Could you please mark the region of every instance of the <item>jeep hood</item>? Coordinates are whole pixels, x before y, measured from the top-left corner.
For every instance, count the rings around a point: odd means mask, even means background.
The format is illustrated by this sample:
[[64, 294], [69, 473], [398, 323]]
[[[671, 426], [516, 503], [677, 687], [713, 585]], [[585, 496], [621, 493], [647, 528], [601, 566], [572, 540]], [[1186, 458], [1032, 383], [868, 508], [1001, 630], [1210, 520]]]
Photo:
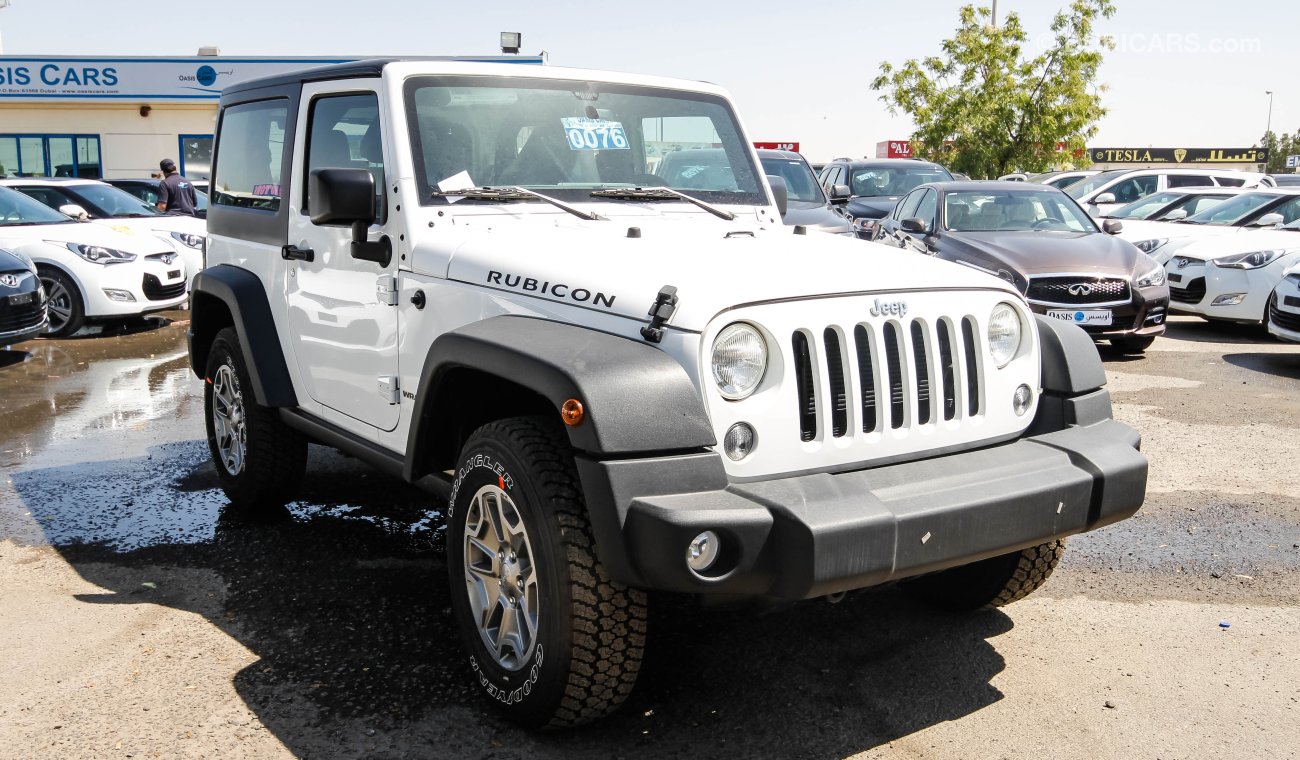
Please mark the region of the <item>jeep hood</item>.
[[585, 222], [528, 220], [466, 234], [448, 251], [415, 252], [413, 263], [445, 261], [447, 278], [511, 295], [538, 298], [644, 321], [662, 286], [676, 286], [679, 303], [670, 326], [699, 332], [720, 312], [744, 304], [838, 294], [941, 289], [995, 289], [1015, 293], [1006, 282], [966, 267], [856, 239], [816, 233], [796, 235], [789, 226], [767, 228], [715, 220], [641, 219], [632, 220], [641, 237], [630, 237], [628, 220]]

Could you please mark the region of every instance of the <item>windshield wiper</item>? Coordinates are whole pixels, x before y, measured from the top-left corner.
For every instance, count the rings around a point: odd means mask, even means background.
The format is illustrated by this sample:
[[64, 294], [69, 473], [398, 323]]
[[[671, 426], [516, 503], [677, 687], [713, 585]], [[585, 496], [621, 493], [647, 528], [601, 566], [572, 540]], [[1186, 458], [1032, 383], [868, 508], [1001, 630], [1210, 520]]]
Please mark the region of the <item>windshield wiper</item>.
[[683, 200], [699, 207], [720, 218], [727, 220], [735, 220], [735, 214], [681, 192], [665, 187], [653, 187], [649, 188], [618, 188], [593, 191], [590, 196], [595, 197], [637, 200]]
[[539, 199], [587, 221], [603, 220], [604, 218], [594, 213], [584, 211], [557, 199], [520, 186], [495, 187], [479, 187], [445, 191], [437, 189], [431, 189], [431, 197], [461, 197], [478, 200], [497, 200], [501, 201], [516, 200]]

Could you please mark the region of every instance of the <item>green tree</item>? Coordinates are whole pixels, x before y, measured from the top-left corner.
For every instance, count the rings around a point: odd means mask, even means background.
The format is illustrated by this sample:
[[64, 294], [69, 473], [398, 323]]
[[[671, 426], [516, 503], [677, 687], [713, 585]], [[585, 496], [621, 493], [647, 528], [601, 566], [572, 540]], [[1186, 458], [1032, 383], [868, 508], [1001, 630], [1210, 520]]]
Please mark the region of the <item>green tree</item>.
[[1264, 136], [1260, 146], [1268, 149], [1269, 157], [1266, 168], [1267, 173], [1294, 173], [1296, 168], [1286, 168], [1286, 156], [1291, 155], [1300, 155], [1300, 129], [1294, 134], [1286, 134], [1278, 135], [1270, 130]]
[[[1106, 113], [1099, 98], [1105, 88], [1094, 83], [1105, 52], [1115, 48], [1110, 37], [1095, 35], [1094, 23], [1116, 12], [1111, 0], [1075, 0], [1052, 19], [1051, 34], [1038, 45], [1031, 42], [1017, 13], [1010, 13], [1002, 25], [992, 26], [990, 9], [968, 5], [959, 10], [960, 23], [953, 38], [943, 41], [942, 55], [910, 60], [897, 67], [885, 61], [872, 85], [892, 114], [906, 113], [917, 127], [911, 138], [913, 153], [976, 178], [996, 177], [1013, 170], [1037, 172], [1062, 164], [1087, 165], [1086, 141], [1095, 135], [1099, 119]], [[1059, 142], [1066, 143], [1065, 155], [1056, 151]], [[1044, 48], [1040, 54], [1032, 55], [1036, 47]]]

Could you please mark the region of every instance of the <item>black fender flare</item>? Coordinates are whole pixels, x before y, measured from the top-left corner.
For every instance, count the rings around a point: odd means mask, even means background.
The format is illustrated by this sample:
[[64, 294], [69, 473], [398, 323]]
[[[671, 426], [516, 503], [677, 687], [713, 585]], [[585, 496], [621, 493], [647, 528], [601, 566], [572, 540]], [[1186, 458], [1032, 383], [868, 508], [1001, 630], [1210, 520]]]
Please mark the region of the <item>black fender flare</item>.
[[413, 482], [428, 473], [430, 442], [455, 399], [441, 397], [439, 390], [450, 373], [463, 367], [501, 378], [534, 391], [553, 407], [558, 421], [562, 404], [571, 397], [583, 403], [584, 419], [578, 426], [565, 426], [574, 450], [600, 458], [700, 450], [716, 443], [701, 397], [682, 366], [662, 350], [636, 340], [583, 327], [531, 317], [502, 315], [471, 323], [437, 337], [428, 351], [414, 404], [408, 440], [405, 477]]
[[1078, 325], [1036, 314], [1035, 318], [1039, 333], [1041, 372], [1040, 379], [1041, 393], [1035, 418], [1027, 433], [1033, 435], [1059, 430], [1072, 425], [1089, 425], [1113, 418], [1109, 392], [1103, 388], [1107, 381], [1104, 366], [1092, 337]]
[[220, 329], [227, 313], [237, 332], [257, 403], [266, 407], [295, 407], [298, 403], [263, 282], [255, 273], [242, 268], [224, 264], [206, 268], [194, 277], [191, 299], [191, 323], [188, 335], [191, 368], [199, 377], [203, 377], [212, 340]]

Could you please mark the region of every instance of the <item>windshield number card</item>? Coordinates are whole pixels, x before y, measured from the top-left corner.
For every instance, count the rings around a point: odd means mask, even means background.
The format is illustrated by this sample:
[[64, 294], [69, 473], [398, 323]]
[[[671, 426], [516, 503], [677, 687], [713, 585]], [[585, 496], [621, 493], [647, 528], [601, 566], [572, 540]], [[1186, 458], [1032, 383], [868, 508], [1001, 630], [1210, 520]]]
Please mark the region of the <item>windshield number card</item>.
[[573, 150], [626, 150], [631, 148], [621, 122], [585, 117], [565, 117], [561, 119], [569, 147]]
[[1112, 312], [1106, 311], [1056, 310], [1047, 310], [1047, 316], [1082, 325], [1112, 325]]

